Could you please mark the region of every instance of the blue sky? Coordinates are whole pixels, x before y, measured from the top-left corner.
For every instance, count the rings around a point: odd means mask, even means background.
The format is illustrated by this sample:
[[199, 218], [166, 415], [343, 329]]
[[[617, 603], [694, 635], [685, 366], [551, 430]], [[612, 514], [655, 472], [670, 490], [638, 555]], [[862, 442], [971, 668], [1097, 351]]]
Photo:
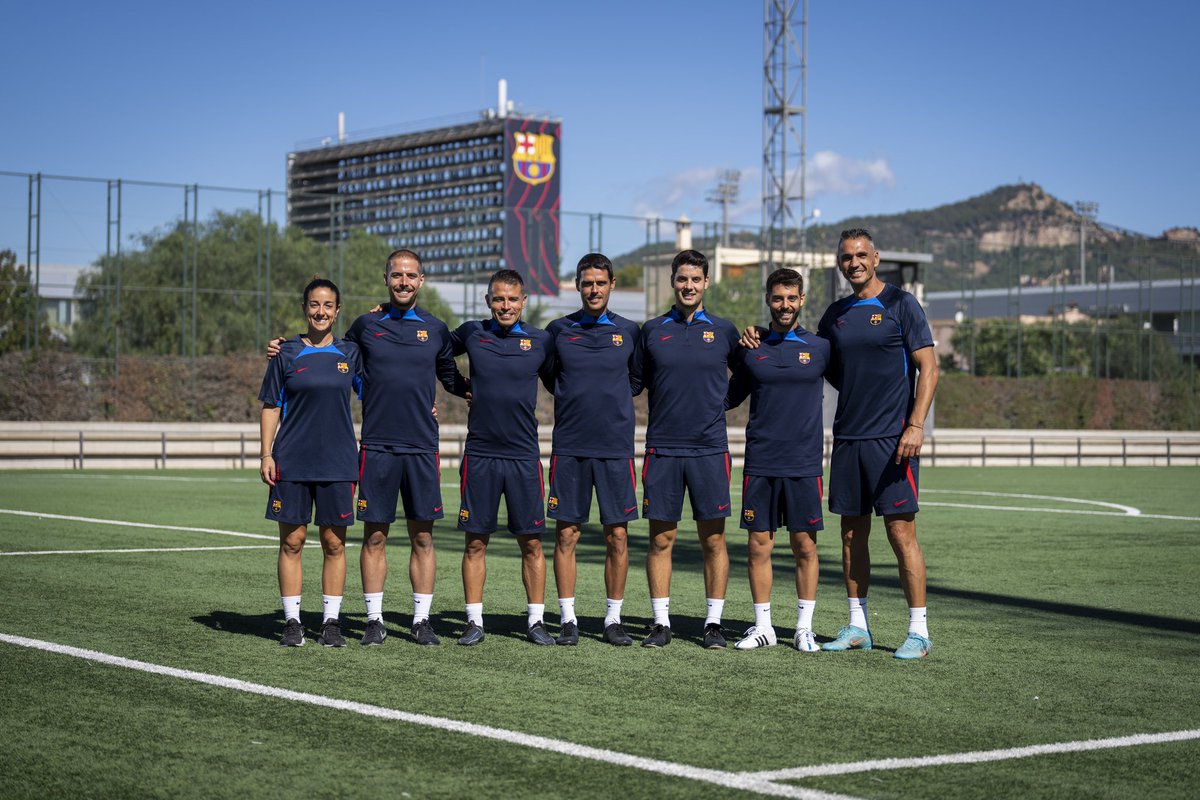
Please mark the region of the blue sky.
[[[721, 169], [742, 169], [744, 185], [734, 221], [758, 225], [762, 143], [762, 4], [748, 1], [557, 3], [230, 3], [67, 3], [50, 1], [6, 6], [0, 52], [0, 106], [8, 115], [0, 134], [0, 170], [267, 189], [284, 188], [286, 154], [300, 142], [334, 134], [339, 110], [352, 132], [482, 110], [495, 103], [497, 78], [506, 78], [517, 108], [563, 118], [563, 210], [717, 220], [718, 209], [703, 199]], [[811, 1], [809, 36], [809, 196], [826, 220], [931, 207], [977, 195], [1004, 183], [1035, 181], [1063, 200], [1097, 200], [1100, 221], [1152, 234], [1177, 225], [1200, 226], [1200, 198], [1193, 184], [1200, 173], [1200, 64], [1194, 56], [1200, 5], [1186, 2], [857, 2]], [[24, 251], [24, 183], [0, 179], [0, 245]], [[89, 211], [86, 239], [97, 241]], [[56, 201], [67, 210], [76, 202], [65, 195]]]

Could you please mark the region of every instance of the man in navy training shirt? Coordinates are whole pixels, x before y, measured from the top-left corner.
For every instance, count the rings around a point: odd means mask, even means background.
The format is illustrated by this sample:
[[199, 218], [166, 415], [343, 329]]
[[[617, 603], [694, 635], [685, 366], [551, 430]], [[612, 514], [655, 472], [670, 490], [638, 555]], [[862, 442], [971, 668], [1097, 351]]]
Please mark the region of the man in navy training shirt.
[[669, 604], [673, 548], [687, 488], [703, 554], [707, 610], [702, 645], [713, 650], [727, 646], [720, 627], [729, 567], [723, 523], [730, 514], [730, 468], [724, 408], [730, 362], [739, 337], [732, 323], [704, 311], [703, 299], [709, 283], [707, 258], [696, 250], [686, 250], [677, 254], [670, 269], [675, 303], [666, 314], [646, 322], [641, 331], [644, 354], [643, 381], [648, 393], [649, 415], [643, 471], [643, 515], [650, 523], [647, 574], [654, 620], [642, 646], [665, 647], [672, 639]]
[[547, 516], [557, 521], [554, 567], [562, 625], [557, 645], [577, 645], [578, 624], [575, 612], [576, 548], [582, 525], [589, 519], [593, 487], [597, 496], [606, 547], [604, 576], [607, 599], [602, 638], [615, 646], [633, 645], [620, 620], [628, 569], [627, 524], [638, 516], [634, 454], [634, 413], [632, 397], [641, 392], [642, 348], [638, 325], [608, 310], [608, 301], [615, 282], [611, 261], [601, 253], [588, 253], [578, 262], [576, 282], [583, 308], [548, 325], [555, 353], [553, 449], [550, 464]]
[[916, 532], [919, 457], [923, 443], [923, 428], [933, 400], [938, 374], [931, 333], [923, 310], [913, 295], [882, 281], [876, 273], [881, 258], [868, 231], [854, 228], [842, 232], [837, 253], [839, 269], [851, 286], [852, 294], [830, 305], [818, 326], [818, 333], [830, 340], [833, 357], [832, 384], [839, 390], [830, 473], [830, 510], [841, 515], [843, 565], [851, 620], [824, 650], [871, 649], [872, 643], [866, 610], [871, 568], [868, 544], [872, 510], [883, 517], [889, 541], [898, 561], [900, 581], [909, 607], [908, 637], [895, 653], [897, 659], [917, 659], [929, 654], [931, 647], [926, 618], [926, 567]]
[[829, 343], [799, 325], [801, 309], [804, 303], [803, 279], [797, 271], [783, 267], [767, 277], [765, 298], [772, 319], [761, 347], [752, 350], [740, 349], [735, 354], [727, 404], [732, 409], [751, 397], [744, 468], [741, 528], [748, 530], [748, 569], [755, 621], [735, 647], [744, 651], [778, 643], [771, 619], [772, 553], [775, 530], [786, 525], [796, 562], [797, 620], [793, 644], [802, 652], [820, 651], [811, 628], [818, 580], [817, 531], [823, 529], [822, 499], [823, 433], [822, 396], [830, 352]]
[[503, 268], [492, 275], [485, 299], [493, 314], [490, 320], [466, 322], [451, 334], [455, 354], [468, 353], [472, 401], [468, 417], [468, 434], [460, 470], [462, 495], [457, 527], [466, 534], [462, 571], [468, 625], [457, 644], [471, 646], [483, 642], [483, 593], [486, 575], [486, 550], [491, 534], [498, 528], [497, 516], [501, 494], [506, 500], [508, 527], [519, 543], [527, 602], [527, 639], [538, 645], [554, 645], [544, 625], [545, 561], [540, 538], [545, 528], [543, 479], [537, 433], [536, 405], [538, 379], [552, 387], [554, 354], [549, 333], [519, 322], [527, 297], [521, 275]]

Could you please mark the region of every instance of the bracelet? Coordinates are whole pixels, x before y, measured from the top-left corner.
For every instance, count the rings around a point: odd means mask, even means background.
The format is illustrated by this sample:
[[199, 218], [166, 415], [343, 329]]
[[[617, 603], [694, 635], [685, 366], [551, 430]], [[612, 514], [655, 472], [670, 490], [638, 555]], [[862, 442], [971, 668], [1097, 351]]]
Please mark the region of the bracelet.
[[268, 458], [273, 458], [273, 455], [269, 454], [260, 457], [260, 461], [261, 460]]
[[909, 422], [909, 427], [913, 427], [915, 428], [922, 429], [922, 431], [924, 427], [925, 426]]

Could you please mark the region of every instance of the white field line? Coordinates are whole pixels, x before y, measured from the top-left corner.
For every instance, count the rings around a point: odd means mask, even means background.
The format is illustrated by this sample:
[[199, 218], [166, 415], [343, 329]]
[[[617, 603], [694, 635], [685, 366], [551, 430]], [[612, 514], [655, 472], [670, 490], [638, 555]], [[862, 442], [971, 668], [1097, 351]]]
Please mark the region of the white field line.
[[491, 739], [507, 743], [669, 776], [690, 779], [725, 787], [781, 797], [799, 798], [803, 800], [853, 800], [846, 796], [799, 787], [777, 784], [761, 778], [643, 757], [510, 730], [289, 690], [217, 675], [202, 673], [139, 661], [80, 648], [0, 633], [0, 642], [73, 657], [118, 667], [200, 683], [262, 696], [350, 712], [361, 715]]
[[158, 524], [96, 518], [7, 509], [0, 509], [0, 514], [46, 519], [118, 526], [159, 530], [206, 533], [237, 537], [277, 541], [279, 536], [197, 527], [174, 526]]
[[[7, 556], [73, 555], [90, 554], [160, 553], [173, 552], [195, 552], [252, 550], [259, 549], [276, 550], [278, 545], [239, 545], [241, 546], [198, 547], [146, 548], [101, 549], [57, 550], [31, 551], [8, 551], [0, 552], [0, 557]], [[320, 548], [319, 544], [305, 544], [306, 548]]]
[[843, 763], [836, 763], [770, 771], [741, 773], [746, 777], [770, 780], [789, 780], [887, 770], [921, 768], [948, 765], [966, 765], [1055, 754], [1083, 752], [1200, 739], [1200, 728], [1155, 734], [1136, 734], [1127, 736], [1036, 745], [1022, 747], [921, 757], [882, 759]]
[[1135, 507], [1109, 502], [1067, 497], [1019, 493], [1011, 493], [984, 491], [952, 490], [941, 489], [921, 490], [921, 494], [932, 493], [1007, 498], [1046, 500], [1085, 505], [1091, 505], [1114, 509], [1122, 512], [1127, 515], [1134, 516], [1140, 515], [1141, 511]]
[[1122, 512], [1076, 509], [1056, 509], [1052, 508], [969, 504], [937, 502], [921, 502], [921, 507], [940, 507], [979, 510], [1047, 513], [1100, 516], [1116, 517], [1128, 519], [1144, 519], [1190, 521], [1200, 521], [1200, 517], [1148, 514], [1130, 514]]

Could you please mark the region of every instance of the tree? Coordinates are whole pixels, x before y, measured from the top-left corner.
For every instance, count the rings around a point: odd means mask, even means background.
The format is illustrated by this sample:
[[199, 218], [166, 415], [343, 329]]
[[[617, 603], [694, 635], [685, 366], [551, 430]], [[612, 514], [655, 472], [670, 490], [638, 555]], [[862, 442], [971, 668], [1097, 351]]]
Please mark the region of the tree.
[[[25, 348], [27, 338], [32, 342], [30, 323], [34, 307], [34, 294], [29, 267], [18, 264], [16, 255], [11, 249], [0, 250], [0, 354]], [[38, 339], [40, 345], [45, 346], [53, 342], [50, 328], [43, 317], [39, 320]]]
[[705, 296], [703, 307], [730, 321], [740, 330], [748, 325], [761, 323], [764, 312], [764, 292], [758, 270], [749, 270], [740, 276], [726, 278], [719, 282], [711, 284]]

